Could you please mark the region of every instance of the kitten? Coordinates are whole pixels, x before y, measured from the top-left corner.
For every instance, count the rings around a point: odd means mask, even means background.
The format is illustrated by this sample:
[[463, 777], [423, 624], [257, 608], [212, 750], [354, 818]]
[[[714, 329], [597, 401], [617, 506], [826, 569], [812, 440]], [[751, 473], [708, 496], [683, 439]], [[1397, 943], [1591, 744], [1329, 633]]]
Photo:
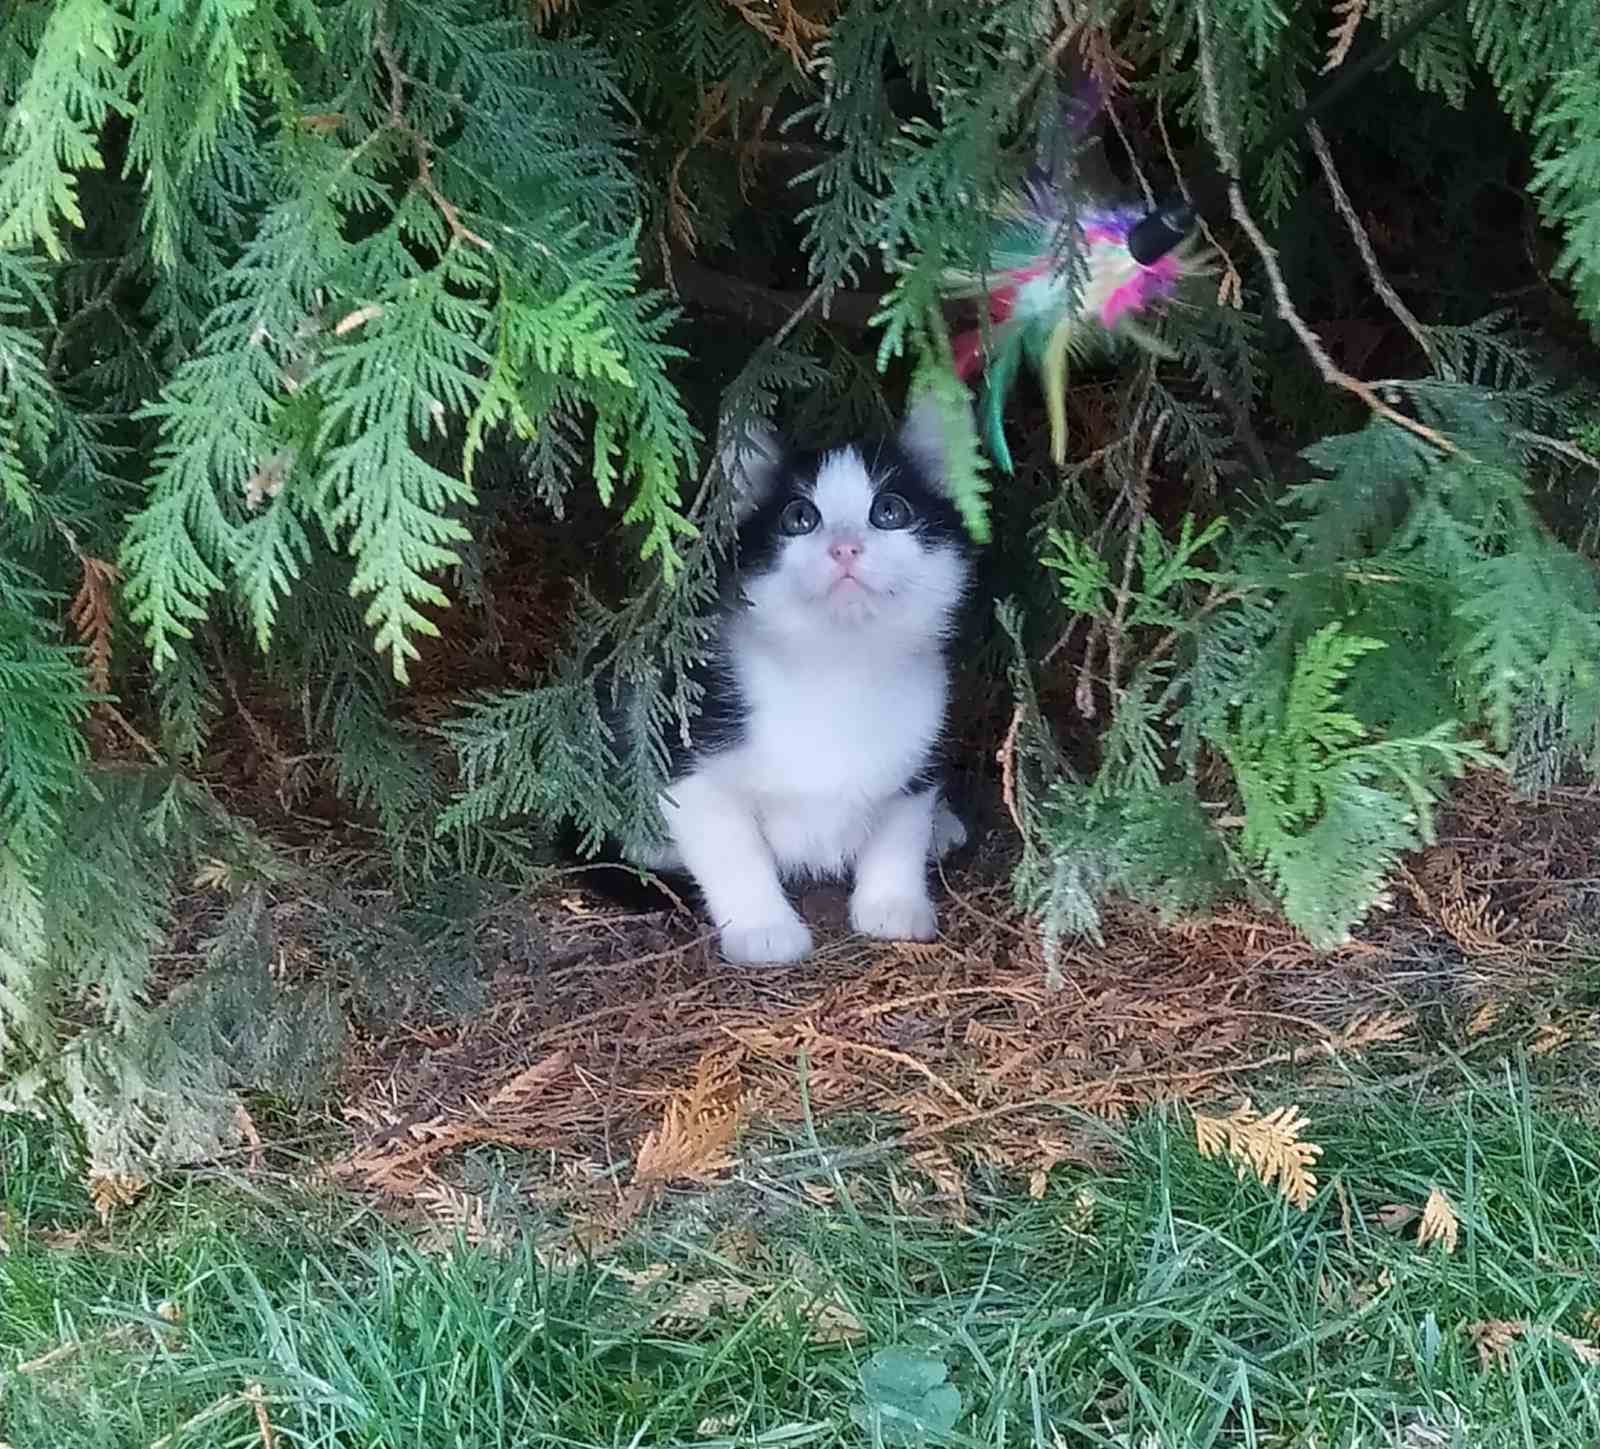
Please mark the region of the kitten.
[[793, 962], [812, 951], [812, 934], [783, 892], [783, 878], [854, 875], [849, 921], [861, 933], [884, 939], [928, 940], [938, 923], [927, 885], [928, 862], [965, 842], [966, 828], [942, 800], [934, 755], [944, 727], [949, 687], [947, 643], [970, 580], [970, 548], [962, 520], [946, 490], [940, 420], [922, 404], [911, 413], [897, 439], [815, 453], [788, 451], [766, 433], [726, 460], [737, 490], [739, 541], [738, 597], [721, 615], [691, 748], [675, 760], [671, 785], [662, 800], [671, 846], [634, 861], [650, 869], [686, 871], [699, 887], [728, 961], [748, 964]]

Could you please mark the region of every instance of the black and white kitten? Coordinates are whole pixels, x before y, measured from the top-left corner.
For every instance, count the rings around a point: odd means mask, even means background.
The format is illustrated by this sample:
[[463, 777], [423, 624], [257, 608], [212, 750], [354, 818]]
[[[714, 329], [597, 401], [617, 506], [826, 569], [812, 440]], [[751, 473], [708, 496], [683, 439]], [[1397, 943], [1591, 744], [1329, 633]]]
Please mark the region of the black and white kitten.
[[768, 433], [724, 460], [737, 488], [739, 535], [738, 599], [721, 616], [692, 747], [678, 762], [662, 805], [672, 845], [634, 861], [650, 869], [687, 871], [701, 891], [729, 962], [790, 963], [810, 953], [813, 936], [784, 893], [783, 878], [854, 875], [849, 917], [854, 930], [881, 939], [928, 940], [938, 924], [927, 882], [929, 861], [964, 843], [966, 829], [941, 798], [935, 754], [944, 726], [949, 689], [948, 641], [971, 576], [970, 548], [962, 520], [947, 491], [940, 420], [924, 404], [913, 409], [897, 439], [810, 453], [786, 450]]

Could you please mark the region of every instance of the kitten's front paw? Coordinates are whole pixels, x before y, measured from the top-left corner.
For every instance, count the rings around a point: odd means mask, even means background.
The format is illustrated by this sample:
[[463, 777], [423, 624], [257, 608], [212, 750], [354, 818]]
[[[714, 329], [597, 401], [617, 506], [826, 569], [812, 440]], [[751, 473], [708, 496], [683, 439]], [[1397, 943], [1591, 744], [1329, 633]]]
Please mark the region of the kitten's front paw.
[[858, 933], [880, 939], [895, 941], [930, 941], [937, 935], [937, 913], [931, 901], [924, 897], [892, 897], [877, 899], [854, 899], [851, 904], [850, 918], [852, 927]]
[[812, 933], [802, 920], [796, 919], [755, 925], [729, 926], [721, 932], [722, 955], [731, 963], [742, 965], [776, 965], [798, 961], [810, 954], [813, 946]]

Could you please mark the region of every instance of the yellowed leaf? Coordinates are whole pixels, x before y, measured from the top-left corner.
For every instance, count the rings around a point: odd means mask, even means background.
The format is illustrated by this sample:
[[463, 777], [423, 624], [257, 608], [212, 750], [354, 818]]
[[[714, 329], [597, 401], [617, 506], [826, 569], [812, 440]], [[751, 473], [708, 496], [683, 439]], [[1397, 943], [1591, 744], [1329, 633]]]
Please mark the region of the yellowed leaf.
[[1511, 1344], [1526, 1331], [1527, 1324], [1521, 1320], [1479, 1320], [1464, 1325], [1464, 1331], [1476, 1345], [1482, 1367], [1486, 1369], [1509, 1362]]
[[1197, 1112], [1193, 1113], [1197, 1146], [1203, 1157], [1229, 1157], [1240, 1180], [1253, 1173], [1266, 1187], [1276, 1186], [1284, 1199], [1304, 1212], [1315, 1196], [1317, 1179], [1311, 1165], [1323, 1154], [1321, 1145], [1300, 1140], [1308, 1121], [1296, 1106], [1285, 1106], [1260, 1117], [1247, 1098], [1238, 1109], [1224, 1117], [1213, 1117]]
[[633, 1187], [682, 1180], [709, 1183], [736, 1164], [731, 1150], [741, 1124], [743, 1103], [737, 1095], [738, 1073], [728, 1058], [708, 1055], [697, 1064], [695, 1082], [667, 1102], [660, 1124], [646, 1135], [636, 1155]]
[[1553, 1330], [1553, 1336], [1569, 1348], [1586, 1366], [1600, 1366], [1600, 1346], [1590, 1341], [1566, 1334], [1558, 1330]]
[[114, 1212], [121, 1208], [131, 1206], [149, 1187], [148, 1181], [136, 1175], [111, 1172], [93, 1167], [87, 1177], [86, 1188], [102, 1224], [108, 1223]]
[[1460, 1225], [1458, 1215], [1447, 1198], [1437, 1187], [1432, 1187], [1422, 1212], [1417, 1241], [1419, 1247], [1425, 1247], [1436, 1241], [1441, 1243], [1446, 1254], [1454, 1254], [1457, 1245]]
[[965, 1177], [960, 1168], [943, 1148], [934, 1148], [917, 1153], [910, 1158], [911, 1164], [932, 1181], [940, 1195], [947, 1199], [958, 1220], [966, 1217]]
[[1467, 1032], [1469, 1037], [1478, 1037], [1490, 1030], [1505, 1012], [1505, 1003], [1497, 999], [1490, 999], [1482, 1003], [1468, 1023]]
[[1329, 52], [1322, 70], [1324, 74], [1333, 70], [1343, 63], [1349, 52], [1367, 8], [1367, 0], [1340, 0], [1333, 9], [1339, 18], [1330, 32]]
[[367, 304], [348, 313], [336, 323], [333, 330], [335, 336], [342, 336], [363, 326], [368, 322], [374, 320], [383, 314], [383, 307], [379, 304]]

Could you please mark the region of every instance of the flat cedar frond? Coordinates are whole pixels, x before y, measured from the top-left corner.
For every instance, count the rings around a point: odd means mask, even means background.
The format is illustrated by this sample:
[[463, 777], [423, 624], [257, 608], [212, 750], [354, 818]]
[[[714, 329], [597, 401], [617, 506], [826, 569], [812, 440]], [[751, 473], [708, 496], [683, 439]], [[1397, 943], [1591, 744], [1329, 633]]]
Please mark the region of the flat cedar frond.
[[428, 1213], [435, 1226], [423, 1241], [423, 1250], [449, 1254], [460, 1240], [469, 1246], [486, 1248], [497, 1255], [503, 1255], [510, 1247], [511, 1237], [504, 1229], [494, 1227], [490, 1221], [488, 1204], [482, 1196], [464, 1191], [432, 1176], [413, 1189], [409, 1197]]
[[771, 1298], [760, 1318], [768, 1322], [781, 1322], [787, 1312], [794, 1311], [804, 1325], [810, 1343], [833, 1344], [858, 1341], [866, 1332], [858, 1317], [831, 1293], [814, 1293], [801, 1283], [790, 1284], [778, 1293], [737, 1279], [715, 1277], [698, 1279], [686, 1284], [671, 1284], [672, 1267], [658, 1262], [641, 1271], [615, 1267], [609, 1271], [642, 1295], [665, 1285], [671, 1290], [666, 1302], [654, 1312], [652, 1322], [663, 1327], [696, 1330], [719, 1314], [741, 1314], [760, 1298]]
[[[1509, 1366], [1512, 1344], [1530, 1334], [1533, 1326], [1526, 1320], [1491, 1320], [1474, 1321], [1464, 1325], [1463, 1330], [1477, 1347], [1481, 1366], [1485, 1369]], [[1600, 1344], [1551, 1328], [1550, 1337], [1564, 1345], [1586, 1366], [1600, 1366]]]
[[542, 1096], [551, 1083], [566, 1073], [571, 1064], [571, 1053], [560, 1051], [553, 1053], [512, 1077], [486, 1099], [485, 1110], [491, 1113], [510, 1113], [526, 1109], [538, 1098]]
[[1436, 1241], [1442, 1245], [1447, 1255], [1455, 1253], [1459, 1235], [1460, 1220], [1448, 1198], [1436, 1186], [1431, 1188], [1421, 1216], [1417, 1240], [1419, 1248]]
[[1368, 0], [1339, 0], [1334, 9], [1339, 19], [1329, 32], [1329, 48], [1326, 60], [1322, 68], [1324, 73], [1334, 70], [1343, 63], [1350, 50], [1368, 6]]
[[646, 1134], [635, 1156], [634, 1189], [679, 1180], [710, 1182], [731, 1168], [736, 1160], [732, 1150], [743, 1116], [744, 1102], [737, 1096], [738, 1074], [726, 1056], [706, 1056], [697, 1065], [694, 1083], [666, 1103], [659, 1125]]
[[1317, 1179], [1311, 1165], [1323, 1154], [1322, 1146], [1300, 1140], [1307, 1123], [1297, 1106], [1280, 1107], [1261, 1117], [1248, 1100], [1226, 1117], [1211, 1117], [1197, 1112], [1193, 1113], [1197, 1146], [1203, 1157], [1230, 1157], [1241, 1180], [1252, 1172], [1266, 1187], [1276, 1186], [1286, 1201], [1305, 1211], [1315, 1195]]
[[112, 641], [115, 623], [114, 590], [122, 575], [115, 566], [103, 560], [85, 557], [82, 562], [82, 582], [69, 610], [69, 619], [87, 650], [90, 683], [96, 694], [106, 697], [111, 691]]
[[150, 1183], [139, 1175], [93, 1167], [87, 1175], [86, 1190], [103, 1225], [107, 1223], [117, 1210], [131, 1206], [148, 1190]]
[[929, 1179], [946, 1202], [951, 1213], [957, 1220], [965, 1221], [968, 1213], [965, 1175], [946, 1149], [936, 1148], [916, 1153], [910, 1159], [911, 1164]]
[[1413, 1014], [1391, 1011], [1383, 1011], [1356, 1018], [1338, 1034], [1336, 1049], [1342, 1051], [1357, 1051], [1372, 1045], [1402, 1040], [1415, 1023]]
[[836, 5], [829, 3], [816, 7], [821, 13], [815, 16], [805, 14], [795, 0], [726, 0], [747, 24], [786, 53], [797, 69], [803, 72], [809, 71], [818, 44], [827, 36], [829, 19]]

